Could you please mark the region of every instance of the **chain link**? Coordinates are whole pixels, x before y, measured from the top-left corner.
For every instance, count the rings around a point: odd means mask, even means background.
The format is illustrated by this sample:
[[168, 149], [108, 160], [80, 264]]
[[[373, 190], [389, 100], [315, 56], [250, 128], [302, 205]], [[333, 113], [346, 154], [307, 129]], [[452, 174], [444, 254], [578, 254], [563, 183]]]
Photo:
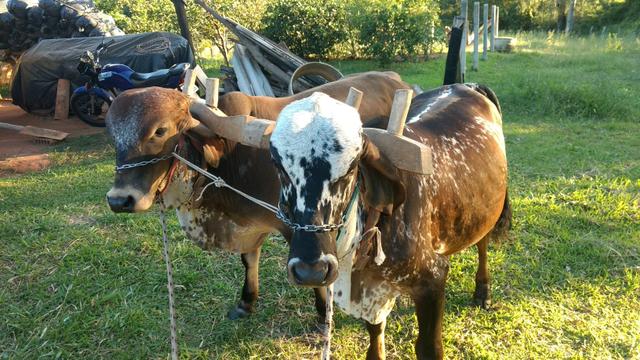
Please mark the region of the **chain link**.
[[142, 161], [134, 163], [129, 163], [114, 167], [116, 171], [119, 171], [132, 168], [140, 167], [150, 165], [155, 163], [173, 158], [173, 153], [160, 157], [154, 158], [153, 158], [149, 160]]
[[276, 217], [282, 221], [286, 225], [295, 231], [301, 231], [319, 233], [324, 232], [328, 232], [336, 230], [340, 228], [344, 225], [345, 219], [344, 215], [340, 223], [336, 224], [325, 224], [319, 225], [311, 224], [301, 225], [291, 221], [283, 212], [280, 208], [276, 213]]

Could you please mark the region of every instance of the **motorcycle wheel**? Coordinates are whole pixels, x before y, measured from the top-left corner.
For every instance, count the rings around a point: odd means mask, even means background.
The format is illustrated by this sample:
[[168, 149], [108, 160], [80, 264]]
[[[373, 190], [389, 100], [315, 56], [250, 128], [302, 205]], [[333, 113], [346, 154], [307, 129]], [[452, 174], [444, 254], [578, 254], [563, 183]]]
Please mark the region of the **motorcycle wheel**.
[[105, 127], [105, 115], [112, 101], [95, 96], [95, 94], [83, 93], [79, 94], [74, 94], [71, 99], [71, 107], [74, 113], [83, 121], [91, 126], [100, 127]]

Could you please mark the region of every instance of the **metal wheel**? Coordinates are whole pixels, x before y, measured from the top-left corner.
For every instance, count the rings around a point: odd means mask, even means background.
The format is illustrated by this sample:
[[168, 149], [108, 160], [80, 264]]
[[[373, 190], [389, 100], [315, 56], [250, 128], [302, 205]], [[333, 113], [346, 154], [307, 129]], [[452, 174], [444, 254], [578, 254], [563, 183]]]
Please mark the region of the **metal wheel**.
[[80, 94], [74, 94], [71, 99], [71, 107], [74, 113], [84, 122], [92, 126], [101, 127], [105, 127], [105, 119], [106, 113], [111, 102], [108, 100], [95, 96], [96, 94], [82, 93]]

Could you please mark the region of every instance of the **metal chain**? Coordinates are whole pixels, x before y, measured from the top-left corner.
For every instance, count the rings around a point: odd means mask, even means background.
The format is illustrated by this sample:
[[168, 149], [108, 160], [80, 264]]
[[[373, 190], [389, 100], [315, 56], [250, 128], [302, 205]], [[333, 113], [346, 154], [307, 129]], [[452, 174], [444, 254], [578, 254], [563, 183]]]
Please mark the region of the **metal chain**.
[[285, 216], [287, 215], [282, 212], [279, 208], [275, 215], [279, 219], [286, 225], [295, 231], [301, 231], [319, 233], [324, 232], [328, 232], [336, 230], [344, 226], [345, 216], [343, 216], [340, 223], [336, 224], [325, 224], [317, 225], [313, 224], [301, 225], [291, 221]]
[[169, 256], [169, 247], [164, 209], [164, 205], [160, 202], [160, 218], [162, 226], [163, 238], [163, 255], [166, 266], [167, 278], [167, 285], [169, 301], [170, 323], [171, 360], [178, 360], [177, 330], [175, 309], [174, 288], [173, 274], [172, 265]]
[[161, 161], [167, 160], [173, 157], [173, 153], [169, 154], [161, 157], [153, 158], [149, 160], [142, 161], [134, 163], [129, 163], [114, 167], [116, 171], [119, 171], [132, 168], [140, 167], [149, 165], [154, 164]]

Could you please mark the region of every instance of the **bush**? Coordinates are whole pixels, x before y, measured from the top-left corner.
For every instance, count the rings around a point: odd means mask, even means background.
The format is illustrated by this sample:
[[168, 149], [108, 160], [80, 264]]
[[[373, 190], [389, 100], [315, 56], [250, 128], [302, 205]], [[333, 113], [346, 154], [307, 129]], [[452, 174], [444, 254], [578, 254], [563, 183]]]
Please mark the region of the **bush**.
[[264, 28], [264, 35], [277, 42], [284, 42], [292, 52], [306, 58], [320, 59], [326, 58], [334, 47], [347, 39], [346, 16], [345, 6], [338, 0], [329, 0], [322, 2], [314, 0], [277, 0], [268, 6], [263, 20]]
[[369, 0], [363, 0], [355, 4], [358, 9], [354, 14], [357, 24], [360, 30], [359, 35], [360, 42], [364, 47], [365, 53], [383, 63], [387, 63], [397, 58], [414, 60], [420, 55], [428, 55], [428, 50], [434, 39], [430, 34], [430, 29], [439, 25], [439, 6], [436, 0], [392, 0], [388, 1], [382, 0], [373, 1]]

